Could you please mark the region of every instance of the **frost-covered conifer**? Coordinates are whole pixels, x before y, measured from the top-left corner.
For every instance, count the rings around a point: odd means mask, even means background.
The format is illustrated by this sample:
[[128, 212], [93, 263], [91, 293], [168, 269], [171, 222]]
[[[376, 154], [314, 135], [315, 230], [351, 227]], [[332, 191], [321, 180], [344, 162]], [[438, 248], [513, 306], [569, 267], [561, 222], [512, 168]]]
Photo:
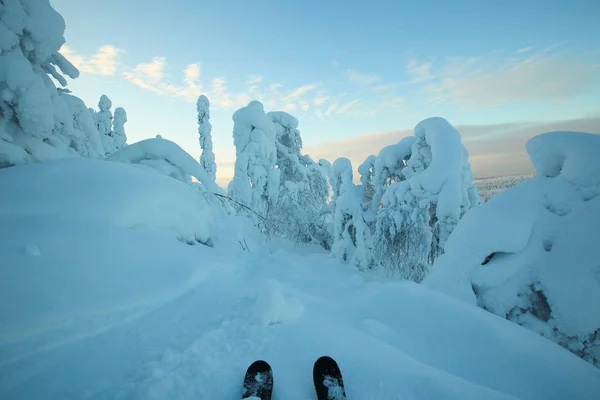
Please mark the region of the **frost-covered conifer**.
[[299, 242], [317, 242], [325, 247], [329, 247], [330, 238], [327, 231], [323, 209], [326, 203], [329, 191], [326, 177], [321, 168], [307, 155], [301, 155], [302, 142], [296, 118], [284, 112], [271, 112], [267, 114], [273, 121], [277, 134], [276, 138], [277, 154], [276, 166], [280, 172], [279, 198], [271, 216], [278, 232], [284, 236]]
[[[233, 116], [234, 126], [233, 138], [236, 149], [236, 158], [234, 176], [228, 187], [229, 195], [238, 202], [249, 207], [264, 218], [268, 218], [268, 214], [276, 203], [279, 191], [279, 170], [275, 168], [277, 153], [275, 142], [276, 138], [276, 131], [272, 121], [265, 113], [262, 103], [253, 100], [246, 106], [236, 111]], [[262, 221], [263, 227], [270, 229]]]
[[210, 103], [207, 97], [203, 95], [198, 97], [197, 104], [199, 142], [202, 150], [202, 153], [200, 159], [200, 163], [210, 178], [214, 181], [216, 180], [216, 169], [215, 156], [213, 151], [212, 136], [211, 137], [212, 126], [210, 122]]
[[116, 150], [120, 149], [126, 146], [127, 139], [124, 127], [124, 125], [127, 121], [127, 115], [125, 110], [121, 107], [116, 107], [114, 114], [113, 123], [113, 127], [114, 143]]
[[[71, 78], [77, 78], [80, 72], [58, 51], [65, 41], [63, 36], [65, 27], [64, 19], [50, 5], [48, 0], [29, 1], [25, 0], [7, 0], [0, 3], [0, 98], [0, 167], [63, 157], [72, 154], [96, 158], [103, 156], [104, 152], [96, 139], [97, 133], [82, 130], [82, 125], [77, 123], [75, 114], [81, 114], [81, 108], [62, 90], [58, 90], [52, 78], [62, 86], [66, 86], [67, 82], [63, 74]], [[73, 104], [77, 109], [70, 109]]]
[[[393, 147], [384, 149], [388, 156], [376, 161], [375, 170], [376, 200], [382, 191], [381, 207], [377, 215], [375, 239], [375, 253], [378, 262], [389, 270], [403, 278], [420, 282], [426, 275], [431, 264], [443, 251], [443, 247], [447, 238], [466, 211], [477, 204], [476, 192], [472, 182], [473, 178], [468, 161], [468, 154], [462, 143], [460, 134], [444, 118], [430, 118], [419, 123], [415, 128], [415, 138], [411, 140], [405, 139]], [[387, 182], [396, 182], [386, 187]]]
[[98, 105], [99, 111], [95, 113], [95, 123], [106, 152], [106, 154], [110, 154], [116, 150], [113, 138], [114, 134], [112, 129], [113, 117], [111, 110], [112, 102], [104, 93], [100, 98]]

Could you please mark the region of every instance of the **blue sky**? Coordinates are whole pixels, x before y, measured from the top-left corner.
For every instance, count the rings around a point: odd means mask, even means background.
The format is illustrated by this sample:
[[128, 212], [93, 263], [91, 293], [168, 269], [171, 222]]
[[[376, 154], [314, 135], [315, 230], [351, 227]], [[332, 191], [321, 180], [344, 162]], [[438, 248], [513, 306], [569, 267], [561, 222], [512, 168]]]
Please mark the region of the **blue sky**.
[[[195, 100], [199, 94], [207, 94], [212, 104], [213, 140], [222, 184], [231, 174], [234, 157], [231, 114], [254, 98], [263, 102], [267, 110], [285, 110], [298, 117], [306, 151], [315, 158], [347, 156], [356, 164], [380, 147], [397, 141], [422, 119], [441, 115], [463, 130], [463, 135], [476, 175], [483, 176], [531, 171], [522, 146], [528, 137], [559, 125], [564, 129], [584, 129], [600, 133], [600, 30], [597, 21], [600, 10], [599, 1], [413, 1], [288, 1], [118, 0], [92, 1], [51, 0], [52, 5], [64, 16], [67, 26], [65, 55], [82, 70], [80, 78], [70, 83], [70, 88], [91, 107], [103, 93], [128, 111], [127, 131], [129, 143], [159, 134], [176, 142], [195, 157], [201, 152], [197, 142]], [[507, 169], [513, 155], [522, 161]], [[505, 149], [501, 156], [493, 151], [499, 148]], [[564, 120], [577, 120], [571, 126]]]

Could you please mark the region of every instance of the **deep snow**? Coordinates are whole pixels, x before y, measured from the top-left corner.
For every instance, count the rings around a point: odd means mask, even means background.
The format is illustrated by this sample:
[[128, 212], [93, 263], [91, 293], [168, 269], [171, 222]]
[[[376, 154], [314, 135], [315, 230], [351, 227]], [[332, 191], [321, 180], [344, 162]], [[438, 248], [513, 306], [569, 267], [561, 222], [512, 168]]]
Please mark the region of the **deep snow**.
[[[559, 346], [534, 333], [483, 310], [411, 282], [388, 282], [359, 273], [311, 247], [295, 248], [285, 242], [260, 243], [259, 236], [247, 219], [201, 212], [206, 203], [203, 195], [189, 186], [144, 166], [77, 159], [69, 159], [0, 170], [0, 255], [0, 399], [239, 399], [244, 369], [258, 357], [270, 361], [275, 374], [275, 399], [313, 399], [312, 362], [325, 353], [337, 359], [344, 375], [349, 399], [534, 399], [595, 398], [600, 391], [600, 371]], [[200, 210], [204, 224], [198, 231], [210, 236], [215, 248], [178, 240], [182, 232], [195, 232], [189, 213]]]

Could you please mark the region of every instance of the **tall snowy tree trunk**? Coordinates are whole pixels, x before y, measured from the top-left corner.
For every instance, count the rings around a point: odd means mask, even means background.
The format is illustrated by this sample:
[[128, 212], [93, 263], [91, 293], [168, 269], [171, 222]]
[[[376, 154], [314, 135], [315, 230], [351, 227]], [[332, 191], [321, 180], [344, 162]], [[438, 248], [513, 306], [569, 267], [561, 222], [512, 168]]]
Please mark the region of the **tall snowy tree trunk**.
[[210, 117], [210, 103], [207, 97], [203, 95], [200, 95], [197, 101], [198, 125], [199, 141], [202, 151], [202, 153], [199, 160], [202, 167], [207, 173], [214, 183], [216, 180], [216, 169], [215, 156], [213, 150], [212, 135], [211, 137], [212, 126], [209, 121]]

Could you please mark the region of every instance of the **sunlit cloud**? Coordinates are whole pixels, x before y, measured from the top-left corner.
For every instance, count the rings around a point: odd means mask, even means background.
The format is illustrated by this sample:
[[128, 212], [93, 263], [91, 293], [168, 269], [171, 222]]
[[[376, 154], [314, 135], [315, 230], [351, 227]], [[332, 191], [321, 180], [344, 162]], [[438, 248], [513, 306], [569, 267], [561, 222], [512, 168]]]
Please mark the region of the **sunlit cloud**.
[[60, 50], [60, 53], [68, 59], [76, 67], [81, 71], [98, 75], [113, 75], [116, 73], [119, 62], [118, 60], [119, 56], [125, 52], [124, 50], [112, 45], [104, 45], [99, 48], [97, 52], [88, 57], [78, 54], [67, 45], [63, 45]]

